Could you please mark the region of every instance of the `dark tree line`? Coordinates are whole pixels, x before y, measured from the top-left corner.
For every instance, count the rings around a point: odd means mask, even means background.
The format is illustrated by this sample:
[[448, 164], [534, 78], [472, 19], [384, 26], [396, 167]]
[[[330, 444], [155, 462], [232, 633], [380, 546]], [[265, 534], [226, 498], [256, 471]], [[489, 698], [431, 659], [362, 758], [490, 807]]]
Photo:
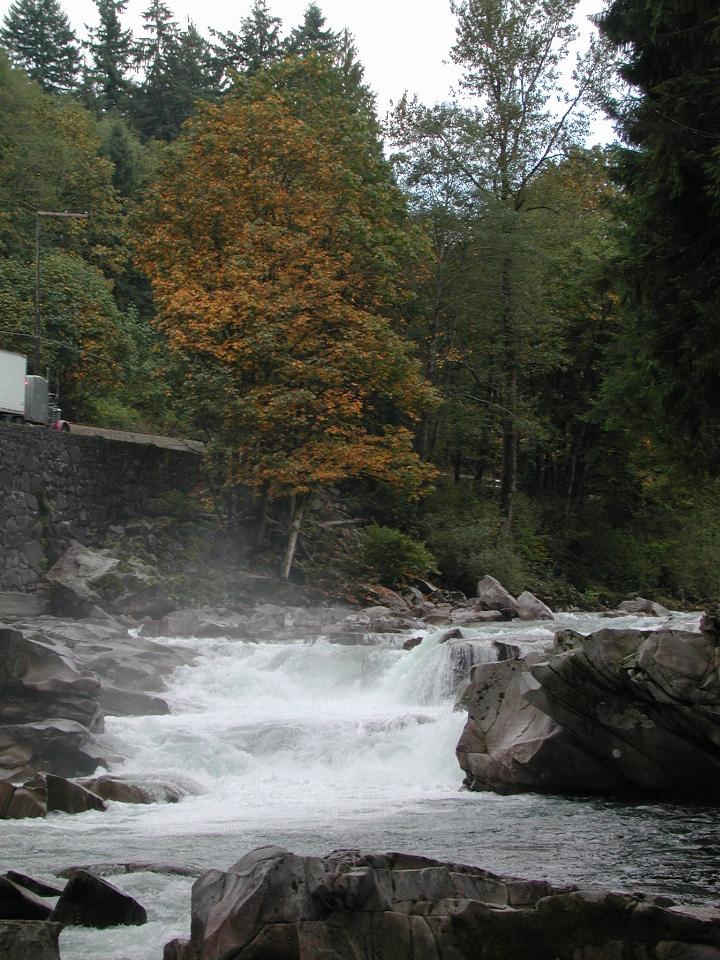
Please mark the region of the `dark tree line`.
[[[633, 590], [696, 598], [720, 594], [716, 557], [720, 544], [720, 104], [720, 14], [713, 0], [608, 0], [600, 32], [568, 85], [567, 57], [574, 51], [574, 0], [456, 0], [457, 38], [451, 55], [462, 72], [462, 97], [430, 106], [405, 97], [386, 128], [399, 206], [391, 214], [409, 225], [402, 296], [389, 307], [398, 335], [410, 338], [437, 399], [416, 423], [416, 450], [438, 470], [437, 492], [419, 508], [383, 489], [343, 490], [365, 516], [427, 540], [448, 583], [470, 589], [476, 576], [491, 572], [513, 588], [560, 590], [564, 583], [593, 595]], [[87, 223], [43, 223], [43, 316], [49, 336], [46, 359], [62, 372], [71, 409], [110, 424], [137, 424], [209, 436], [218, 411], [209, 398], [217, 384], [195, 363], [194, 376], [209, 389], [196, 407], [171, 401], [186, 390], [187, 372], [157, 328], [149, 281], [133, 259], [144, 212], [180, 136], [186, 144], [200, 100], [207, 116], [286, 75], [301, 87], [305, 55], [317, 55], [348, 124], [363, 124], [380, 158], [380, 127], [350, 33], [330, 29], [318, 6], [310, 4], [301, 23], [286, 31], [265, 0], [256, 0], [234, 29], [203, 37], [192, 24], [180, 25], [162, 0], [152, 1], [135, 36], [123, 24], [126, 0], [96, 0], [98, 19], [81, 45], [56, 0], [15, 0], [0, 34], [0, 113], [0, 343], [23, 350], [33, 311], [34, 210], [92, 209]], [[600, 100], [614, 117], [621, 142], [604, 148], [585, 146], [588, 110]], [[607, 81], [613, 73], [622, 81], [619, 95]], [[351, 235], [361, 227], [351, 219], [342, 227]]]
[[0, 40], [12, 61], [49, 93], [75, 95], [82, 104], [100, 115], [111, 113], [125, 118], [142, 139], [175, 140], [184, 121], [192, 115], [196, 101], [218, 99], [240, 78], [250, 76], [287, 55], [303, 56], [312, 51], [337, 62], [356, 87], [361, 87], [362, 74], [349, 33], [330, 30], [318, 5], [310, 3], [301, 22], [283, 40], [281, 20], [271, 14], [267, 0], [256, 0], [236, 32], [212, 31], [212, 39], [204, 38], [191, 21], [183, 28], [163, 0], [153, 0], [144, 12], [141, 35], [135, 36], [121, 24], [128, 0], [96, 0], [98, 24], [88, 28], [88, 40], [80, 42], [57, 0], [14, 0], [2, 25]]

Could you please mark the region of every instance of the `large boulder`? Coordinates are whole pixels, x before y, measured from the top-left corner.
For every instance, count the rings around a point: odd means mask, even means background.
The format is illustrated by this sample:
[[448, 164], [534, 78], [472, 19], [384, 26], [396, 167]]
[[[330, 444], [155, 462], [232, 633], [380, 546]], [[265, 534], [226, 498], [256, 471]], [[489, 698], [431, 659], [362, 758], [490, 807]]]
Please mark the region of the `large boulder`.
[[60, 960], [58, 938], [63, 926], [58, 923], [43, 921], [0, 921], [0, 956], [9, 960]]
[[554, 615], [549, 607], [528, 591], [524, 591], [517, 597], [516, 604], [517, 616], [522, 620], [550, 620], [554, 619]]
[[174, 940], [165, 947], [166, 960], [365, 960], [518, 960], [672, 960], [720, 960], [720, 912], [711, 909], [701, 914], [664, 906], [653, 898], [552, 886], [546, 882], [521, 880], [495, 875], [480, 868], [405, 854], [363, 854], [355, 850], [337, 851], [325, 857], [300, 857], [274, 846], [253, 851], [226, 871], [210, 870], [193, 885], [191, 941]]
[[[192, 651], [160, 643], [128, 633], [128, 622], [115, 617], [69, 621], [47, 616], [15, 621], [11, 628], [0, 624], [0, 781], [21, 781], [43, 771], [67, 778], [93, 774], [99, 766], [106, 766], [92, 734], [102, 730], [104, 715], [153, 715], [169, 713], [168, 703], [156, 694], [165, 688], [165, 677], [175, 668], [194, 659]], [[10, 798], [8, 789], [0, 790], [0, 817], [11, 815], [5, 809]], [[15, 795], [16, 807], [21, 796]]]
[[2, 819], [20, 819], [44, 817], [47, 813], [46, 792], [44, 788], [37, 787], [15, 786], [6, 782], [3, 787], [10, 786], [12, 792], [7, 803], [4, 807], [2, 814]]
[[33, 723], [0, 725], [0, 779], [17, 780], [32, 776], [40, 770], [52, 772], [60, 776], [88, 775], [96, 770], [98, 766], [108, 766], [100, 755], [92, 737], [83, 725], [74, 721], [61, 719], [50, 719]]
[[101, 717], [99, 699], [100, 681], [94, 673], [78, 668], [68, 650], [58, 649], [40, 639], [31, 639], [19, 630], [0, 626], [0, 717], [3, 724], [26, 723], [52, 718], [60, 718], [75, 721], [90, 729], [98, 729]]
[[641, 597], [638, 597], [633, 600], [625, 601], [619, 604], [618, 610], [627, 614], [631, 614], [661, 617], [669, 616], [670, 612], [667, 608], [660, 604]]
[[517, 601], [496, 578], [488, 575], [480, 580], [477, 585], [475, 606], [480, 610], [499, 611], [506, 618], [517, 616]]
[[163, 614], [176, 605], [163, 594], [161, 578], [157, 570], [136, 557], [121, 559], [110, 556], [104, 551], [89, 548], [74, 541], [46, 573], [45, 578], [51, 586], [51, 611], [59, 616], [82, 617], [90, 615], [98, 608], [113, 613], [125, 613], [140, 619], [145, 616]]
[[473, 669], [467, 723], [456, 752], [470, 789], [492, 789], [500, 791], [534, 790], [579, 793], [641, 793], [716, 798], [720, 787], [720, 678], [717, 667], [717, 649], [712, 636], [684, 631], [602, 630], [586, 638], [568, 631], [557, 634], [554, 655], [494, 664], [477, 664]]
[[124, 925], [143, 925], [147, 920], [146, 911], [136, 900], [109, 882], [85, 870], [79, 869], [72, 873], [52, 914], [52, 919], [63, 924], [101, 928]]
[[82, 786], [64, 778], [50, 774], [45, 774], [42, 778], [45, 783], [47, 794], [47, 812], [55, 811], [73, 814], [85, 812], [89, 810], [104, 811], [108, 808], [101, 797]]

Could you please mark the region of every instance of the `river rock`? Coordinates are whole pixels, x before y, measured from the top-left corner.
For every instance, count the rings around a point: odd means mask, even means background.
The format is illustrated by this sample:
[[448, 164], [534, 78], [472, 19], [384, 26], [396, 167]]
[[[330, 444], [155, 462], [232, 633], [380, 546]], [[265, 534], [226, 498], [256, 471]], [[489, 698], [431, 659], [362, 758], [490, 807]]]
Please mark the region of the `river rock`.
[[143, 925], [147, 920], [146, 911], [136, 900], [109, 882], [87, 871], [81, 869], [72, 873], [52, 914], [52, 919], [63, 924], [101, 928], [124, 925]]
[[107, 775], [91, 778], [84, 778], [79, 781], [82, 786], [96, 794], [104, 800], [109, 800], [118, 802], [143, 804], [160, 803], [179, 803], [189, 792], [178, 784], [171, 781], [144, 777], [138, 781], [134, 780], [131, 776], [115, 777]]
[[651, 899], [600, 891], [587, 891], [495, 875], [481, 868], [405, 854], [364, 854], [356, 850], [337, 851], [325, 857], [301, 857], [277, 848], [259, 848], [225, 871], [210, 870], [193, 885], [191, 941], [174, 940], [166, 946], [165, 960], [369, 960], [583, 960], [669, 960], [673, 958], [720, 960], [720, 913], [714, 909], [697, 914], [677, 907], [668, 910]]
[[547, 658], [541, 655], [495, 664], [477, 664], [473, 669], [467, 723], [456, 752], [470, 789], [492, 789], [504, 792], [534, 790], [566, 793], [631, 794], [640, 793], [716, 799], [720, 788], [720, 759], [717, 748], [720, 719], [720, 681], [713, 638], [703, 634], [671, 630], [649, 631], [607, 629], [583, 638], [578, 634], [558, 639], [558, 653]]
[[106, 811], [106, 805], [101, 797], [80, 785], [61, 777], [46, 773], [43, 778], [46, 786], [47, 794], [47, 812], [57, 811], [75, 814], [91, 810]]
[[52, 908], [32, 891], [14, 882], [6, 877], [0, 877], [0, 920], [47, 920], [52, 912]]
[[85, 726], [74, 721], [61, 719], [51, 719], [27, 724], [0, 725], [0, 777], [7, 779], [23, 779], [43, 770], [50, 771], [61, 776], [72, 776], [92, 773], [100, 766], [108, 766], [97, 750], [95, 742]]
[[518, 617], [522, 620], [550, 620], [554, 619], [554, 615], [549, 607], [528, 591], [524, 591], [517, 597], [516, 604], [516, 609]]
[[628, 614], [632, 614], [662, 617], [670, 615], [670, 611], [665, 607], [660, 604], [641, 597], [638, 597], [632, 600], [625, 601], [619, 604], [618, 610]]
[[487, 575], [478, 582], [476, 592], [476, 607], [482, 610], [499, 611], [506, 616], [515, 617], [517, 613], [516, 600], [502, 585], [496, 578]]
[[203, 875], [205, 870], [198, 866], [169, 864], [157, 862], [132, 861], [127, 862], [95, 863], [91, 865], [75, 865], [65, 868], [56, 872], [56, 876], [69, 879], [73, 874], [79, 871], [86, 871], [98, 877], [114, 876], [142, 872], [156, 873], [171, 876], [193, 877], [197, 878]]
[[0, 921], [0, 956], [9, 960], [60, 960], [58, 938], [63, 926], [59, 923], [36, 921]]
[[421, 644], [423, 639], [422, 637], [412, 637], [405, 640], [403, 644], [403, 649], [408, 652]]
[[175, 604], [163, 593], [160, 575], [155, 568], [136, 557], [121, 559], [109, 555], [104, 551], [89, 548], [74, 541], [44, 576], [51, 587], [50, 611], [58, 616], [77, 617], [89, 616], [99, 608], [104, 612], [129, 614], [139, 619], [147, 615], [162, 614], [174, 608]]
[[16, 884], [30, 891], [40, 897], [57, 897], [61, 895], [61, 890], [46, 883], [13, 870], [9, 870], [4, 876]]
[[92, 730], [100, 727], [100, 708], [98, 698], [100, 682], [94, 673], [78, 668], [67, 650], [58, 649], [40, 639], [31, 639], [19, 630], [0, 626], [0, 718], [4, 724], [27, 723], [50, 718], [61, 718], [75, 721]]
[[43, 817], [47, 814], [45, 789], [22, 787], [13, 787], [13, 793], [3, 815], [3, 819], [19, 819]]

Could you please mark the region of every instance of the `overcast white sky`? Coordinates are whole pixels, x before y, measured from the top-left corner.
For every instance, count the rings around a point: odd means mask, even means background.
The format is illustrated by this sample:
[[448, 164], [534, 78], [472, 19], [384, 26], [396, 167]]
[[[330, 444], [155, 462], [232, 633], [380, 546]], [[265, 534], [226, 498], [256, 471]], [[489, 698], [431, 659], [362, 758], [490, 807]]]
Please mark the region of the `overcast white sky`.
[[[367, 80], [378, 96], [379, 114], [384, 115], [391, 101], [397, 101], [406, 89], [428, 104], [445, 98], [456, 77], [453, 66], [446, 63], [454, 38], [454, 19], [447, 0], [317, 0], [326, 17], [329, 26], [337, 30], [347, 27], [354, 35]], [[201, 4], [188, 0], [166, 0], [180, 23], [191, 18], [204, 34], [210, 26], [219, 30], [237, 29], [241, 18], [248, 12], [252, 0], [206, 0]], [[84, 25], [96, 23], [96, 10], [93, 0], [60, 0], [79, 36], [85, 34]], [[281, 18], [286, 32], [301, 21], [308, 0], [271, 0], [270, 6], [273, 13]], [[577, 22], [585, 34], [589, 28], [587, 17], [603, 8], [603, 0], [579, 0]], [[130, 0], [125, 17], [126, 24], [138, 29], [148, 0]], [[600, 139], [607, 140], [613, 135], [608, 125], [600, 126]], [[0, 0], [0, 16], [4, 16], [12, 0]]]

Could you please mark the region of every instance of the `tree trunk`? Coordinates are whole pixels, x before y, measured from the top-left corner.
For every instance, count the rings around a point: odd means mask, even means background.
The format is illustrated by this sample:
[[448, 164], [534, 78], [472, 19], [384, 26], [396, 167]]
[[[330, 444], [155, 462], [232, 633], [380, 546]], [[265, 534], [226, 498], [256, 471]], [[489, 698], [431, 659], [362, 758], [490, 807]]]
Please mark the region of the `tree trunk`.
[[256, 520], [253, 544], [254, 549], [258, 550], [261, 546], [264, 540], [267, 521], [269, 501], [269, 496], [266, 487], [261, 493], [255, 520]]
[[452, 461], [453, 467], [453, 479], [455, 484], [459, 483], [461, 479], [463, 460], [462, 450], [456, 449], [453, 455]]
[[295, 505], [288, 538], [287, 546], [282, 569], [282, 578], [286, 580], [289, 578], [298, 538], [301, 527], [305, 501], [305, 497], [301, 496], [296, 496], [294, 500]]
[[503, 422], [502, 435], [502, 471], [500, 495], [500, 505], [505, 528], [508, 533], [512, 525], [514, 510], [514, 501], [517, 482], [518, 440], [514, 420], [509, 418]]
[[[516, 422], [517, 418], [518, 384], [517, 345], [515, 341], [515, 322], [512, 283], [512, 259], [508, 254], [504, 259], [501, 272], [502, 323], [505, 384], [503, 403], [506, 412], [502, 425], [502, 470], [500, 496], [501, 513], [506, 533], [511, 531], [517, 482], [518, 439]], [[512, 226], [507, 226], [508, 234]]]

